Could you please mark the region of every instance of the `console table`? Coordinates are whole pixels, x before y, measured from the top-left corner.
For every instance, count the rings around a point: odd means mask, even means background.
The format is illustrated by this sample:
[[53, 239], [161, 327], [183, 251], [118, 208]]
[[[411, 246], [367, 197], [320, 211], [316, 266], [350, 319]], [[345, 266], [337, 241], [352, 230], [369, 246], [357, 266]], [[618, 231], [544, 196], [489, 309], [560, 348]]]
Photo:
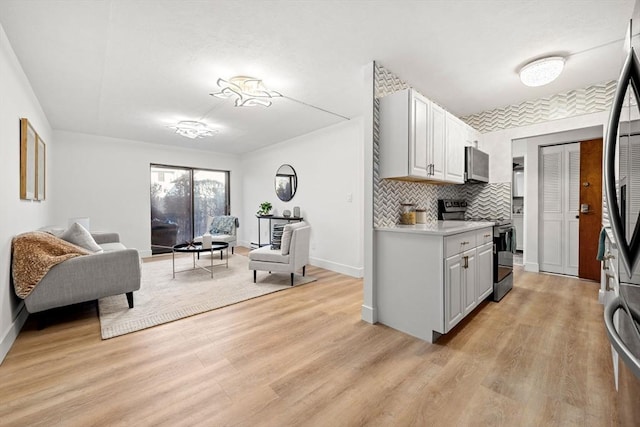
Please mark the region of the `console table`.
[[[272, 231], [271, 233], [272, 225], [272, 220], [280, 220], [288, 222], [286, 223], [295, 222], [299, 222], [303, 220], [303, 217], [295, 217], [291, 216], [287, 217], [283, 216], [265, 215], [256, 215], [258, 222], [258, 241], [251, 243], [252, 247], [260, 247], [270, 245], [271, 243]], [[261, 243], [261, 220], [268, 220], [269, 232], [269, 243]]]

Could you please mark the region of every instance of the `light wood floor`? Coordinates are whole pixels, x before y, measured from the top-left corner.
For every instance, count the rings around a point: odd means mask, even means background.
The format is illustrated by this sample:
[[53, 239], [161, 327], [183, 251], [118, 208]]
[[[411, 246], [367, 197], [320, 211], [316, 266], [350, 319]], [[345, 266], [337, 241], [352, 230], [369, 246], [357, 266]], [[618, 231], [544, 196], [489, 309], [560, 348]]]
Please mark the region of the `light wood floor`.
[[102, 342], [94, 304], [89, 304], [60, 311], [60, 320], [40, 331], [30, 318], [0, 369], [0, 424], [4, 426], [51, 425], [77, 426], [134, 425], [346, 426], [359, 425], [392, 426], [497, 426], [599, 426], [616, 425], [610, 354], [602, 319], [602, 307], [597, 303], [597, 284], [563, 277], [517, 272], [516, 287], [499, 303], [485, 302], [471, 317], [436, 344], [428, 344], [382, 325], [370, 325], [360, 320], [362, 281], [310, 266], [307, 273], [319, 277], [318, 282]]

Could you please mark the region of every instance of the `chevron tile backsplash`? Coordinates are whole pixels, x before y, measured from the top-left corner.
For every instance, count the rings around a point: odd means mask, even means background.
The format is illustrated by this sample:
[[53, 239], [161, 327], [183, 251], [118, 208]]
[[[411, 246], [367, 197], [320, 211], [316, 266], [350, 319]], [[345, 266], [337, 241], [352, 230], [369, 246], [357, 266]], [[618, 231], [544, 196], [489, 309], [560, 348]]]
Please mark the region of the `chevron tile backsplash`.
[[466, 194], [466, 199], [468, 204], [467, 213], [467, 217], [478, 218], [511, 218], [512, 207], [511, 206], [512, 194], [510, 182], [502, 183], [478, 184], [465, 184]]
[[492, 110], [482, 112], [460, 118], [481, 133], [486, 133], [502, 129], [517, 127], [591, 113], [610, 110], [611, 105], [617, 84], [616, 81], [609, 81], [604, 83], [556, 94], [552, 96]]
[[373, 131], [374, 144], [373, 149], [374, 160], [373, 171], [374, 213], [374, 226], [379, 227], [395, 225], [399, 220], [401, 203], [414, 203], [416, 207], [426, 209], [427, 221], [437, 221], [437, 200], [445, 198], [454, 199], [466, 199], [468, 203], [468, 216], [500, 217], [511, 218], [511, 183], [450, 185], [437, 185], [419, 182], [410, 182], [379, 179], [379, 98], [410, 87], [390, 71], [375, 63], [375, 89]]

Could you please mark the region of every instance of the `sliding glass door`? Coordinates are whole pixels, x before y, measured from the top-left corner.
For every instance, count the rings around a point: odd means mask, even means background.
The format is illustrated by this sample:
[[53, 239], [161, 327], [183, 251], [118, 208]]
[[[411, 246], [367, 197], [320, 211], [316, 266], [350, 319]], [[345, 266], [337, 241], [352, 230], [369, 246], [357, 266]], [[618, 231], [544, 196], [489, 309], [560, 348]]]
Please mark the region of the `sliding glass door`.
[[188, 168], [160, 165], [151, 165], [151, 242], [153, 254], [171, 252], [172, 245], [191, 241], [194, 237], [204, 234], [211, 216], [224, 215], [229, 214], [229, 172]]

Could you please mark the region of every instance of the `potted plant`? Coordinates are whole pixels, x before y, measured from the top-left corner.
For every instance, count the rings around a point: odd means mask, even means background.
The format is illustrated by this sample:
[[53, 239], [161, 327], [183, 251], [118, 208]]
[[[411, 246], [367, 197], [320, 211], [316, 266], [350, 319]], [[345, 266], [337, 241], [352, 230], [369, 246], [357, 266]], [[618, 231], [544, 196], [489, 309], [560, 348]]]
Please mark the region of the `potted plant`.
[[269, 202], [264, 202], [260, 204], [260, 208], [257, 212], [258, 215], [263, 216], [269, 216], [272, 208], [272, 204]]

